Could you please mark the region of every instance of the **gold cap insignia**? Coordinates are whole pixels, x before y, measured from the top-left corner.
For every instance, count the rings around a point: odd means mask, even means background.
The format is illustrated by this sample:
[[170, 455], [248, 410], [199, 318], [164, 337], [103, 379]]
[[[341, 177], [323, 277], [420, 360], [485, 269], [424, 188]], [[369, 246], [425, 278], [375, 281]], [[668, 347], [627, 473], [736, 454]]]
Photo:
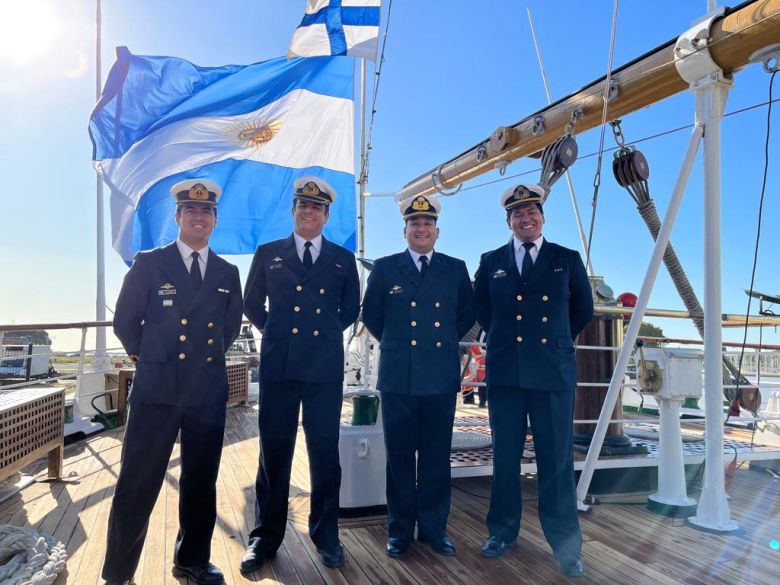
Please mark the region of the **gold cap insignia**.
[[430, 203], [428, 201], [425, 197], [420, 196], [413, 201], [412, 205], [412, 209], [416, 211], [429, 211], [431, 207]]
[[542, 204], [544, 200], [543, 192], [542, 188], [536, 185], [525, 185], [522, 184], [507, 188], [501, 196], [501, 204], [507, 211], [526, 203], [535, 203]]
[[204, 200], [208, 200], [209, 196], [209, 192], [207, 188], [202, 183], [198, 183], [189, 188], [189, 198], [193, 200], [203, 201]]
[[320, 189], [318, 185], [313, 182], [308, 182], [301, 188], [298, 193], [304, 195], [317, 196], [322, 194]]
[[296, 179], [293, 185], [293, 197], [306, 199], [324, 205], [329, 205], [336, 201], [336, 194], [330, 185], [323, 179], [319, 177], [307, 176]]

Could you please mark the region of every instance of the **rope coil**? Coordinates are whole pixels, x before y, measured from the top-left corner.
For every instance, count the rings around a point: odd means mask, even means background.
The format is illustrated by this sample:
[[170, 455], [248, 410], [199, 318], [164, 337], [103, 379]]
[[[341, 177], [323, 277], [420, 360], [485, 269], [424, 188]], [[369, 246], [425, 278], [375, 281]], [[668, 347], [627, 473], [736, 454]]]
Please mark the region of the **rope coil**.
[[65, 545], [51, 536], [39, 533], [29, 528], [25, 528], [8, 525], [0, 525], [0, 582], [4, 585], [37, 585], [52, 584], [60, 573], [65, 569], [67, 554]]

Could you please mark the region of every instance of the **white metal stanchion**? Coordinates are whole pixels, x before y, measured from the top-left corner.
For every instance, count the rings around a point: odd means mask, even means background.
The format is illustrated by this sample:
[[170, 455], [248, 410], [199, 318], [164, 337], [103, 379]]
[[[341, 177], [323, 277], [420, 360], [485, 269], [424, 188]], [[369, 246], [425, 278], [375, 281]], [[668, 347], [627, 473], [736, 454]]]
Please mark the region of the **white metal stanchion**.
[[578, 483], [577, 490], [578, 508], [582, 510], [589, 509], [584, 501], [588, 491], [610, 419], [617, 399], [621, 390], [625, 373], [653, 287], [690, 174], [694, 164], [698, 148], [703, 135], [703, 127], [698, 122], [694, 127], [675, 188], [660, 229], [644, 280], [625, 337], [624, 342], [615, 365], [610, 383]]
[[723, 391], [722, 368], [721, 287], [720, 162], [721, 120], [727, 96], [731, 83], [719, 75], [712, 75], [693, 88], [697, 96], [697, 110], [704, 121], [706, 129], [704, 140], [704, 188], [705, 192], [704, 261], [705, 292], [704, 297], [704, 337], [705, 417], [706, 451], [704, 485], [700, 495], [696, 516], [688, 519], [693, 525], [718, 532], [729, 532], [737, 529], [738, 525], [731, 517], [725, 486], [723, 459]]

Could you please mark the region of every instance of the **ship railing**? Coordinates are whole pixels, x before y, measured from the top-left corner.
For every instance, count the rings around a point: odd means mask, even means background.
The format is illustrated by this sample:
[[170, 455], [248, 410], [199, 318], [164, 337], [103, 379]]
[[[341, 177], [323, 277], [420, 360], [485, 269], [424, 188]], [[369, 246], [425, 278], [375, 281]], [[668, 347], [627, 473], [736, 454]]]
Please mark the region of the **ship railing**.
[[[0, 357], [0, 368], [7, 361], [29, 360], [34, 357], [50, 359], [57, 358], [77, 358], [76, 371], [69, 371], [53, 376], [42, 376], [8, 384], [0, 385], [0, 393], [12, 392], [30, 387], [75, 379], [75, 390], [78, 395], [80, 382], [91, 361], [93, 368], [110, 371], [123, 365], [129, 365], [126, 359], [127, 355], [122, 347], [112, 347], [100, 352], [87, 346], [87, 338], [90, 330], [100, 327], [112, 327], [112, 321], [90, 321], [86, 322], [54, 323], [14, 324], [0, 324], [0, 332], [5, 334], [22, 331], [80, 330], [80, 346], [78, 351], [51, 351], [34, 354], [13, 355]], [[258, 354], [245, 348], [241, 350], [230, 349], [231, 359], [257, 358]], [[12, 345], [29, 346], [29, 343], [14, 343]]]
[[113, 326], [110, 321], [101, 322], [92, 321], [90, 322], [50, 323], [16, 324], [0, 324], [0, 332], [5, 334], [22, 331], [80, 330], [81, 334], [79, 352], [72, 351], [51, 351], [38, 353], [33, 355], [29, 354], [0, 357], [0, 367], [5, 360], [30, 360], [36, 357], [44, 357], [48, 359], [73, 357], [78, 356], [77, 366], [75, 371], [64, 372], [55, 376], [42, 376], [0, 386], [0, 393], [5, 393], [39, 385], [75, 379], [77, 392], [79, 381], [84, 372], [88, 357], [105, 358], [110, 363], [112, 359], [119, 358], [126, 355], [122, 348], [109, 348], [105, 350], [105, 356], [97, 354], [96, 349], [87, 349], [87, 335], [92, 328]]
[[[41, 378], [0, 386], [0, 394], [45, 383], [51, 383], [76, 378], [76, 390], [78, 393], [78, 382], [85, 371], [88, 356], [108, 358], [109, 363], [114, 359], [122, 359], [126, 354], [122, 348], [110, 348], [106, 350], [106, 356], [98, 356], [96, 350], [87, 348], [87, 335], [90, 330], [99, 327], [109, 327], [113, 324], [109, 321], [91, 321], [87, 322], [19, 324], [7, 325], [0, 324], [0, 332], [9, 333], [21, 331], [80, 330], [81, 334], [77, 368], [75, 372], [64, 373], [57, 376]], [[753, 360], [759, 360], [765, 356], [780, 360], [780, 346], [763, 345], [766, 349], [751, 343], [745, 346], [756, 350], [746, 355], [753, 356]], [[700, 340], [646, 337], [642, 340], [658, 343], [672, 343], [690, 345], [703, 345]], [[616, 353], [620, 351], [619, 347], [576, 345], [576, 349], [590, 351], [610, 351]], [[755, 422], [760, 421], [779, 420], [775, 417], [750, 416], [748, 417], [730, 417], [730, 421]], [[759, 381], [755, 386], [762, 390], [770, 390], [780, 388], [780, 382]], [[588, 382], [578, 382], [577, 386], [584, 389], [595, 388], [607, 388], [610, 383]], [[74, 356], [75, 352], [59, 351], [50, 351], [35, 355], [49, 357]], [[0, 365], [5, 361], [24, 359], [30, 359], [34, 356], [28, 354], [0, 357]], [[485, 342], [461, 342], [460, 346], [467, 349], [474, 346], [485, 348]], [[462, 385], [469, 387], [485, 387], [485, 382], [462, 381]], [[621, 386], [638, 391], [637, 384], [628, 379]], [[257, 357], [258, 353], [245, 350], [242, 352], [246, 358]], [[596, 420], [574, 420], [575, 424], [595, 424]], [[724, 351], [724, 355], [738, 356], [739, 350]], [[622, 419], [612, 419], [611, 423], [628, 422]], [[741, 344], [724, 342], [724, 346], [737, 346]], [[724, 385], [725, 388], [734, 388], [736, 385]], [[631, 419], [632, 423], [643, 419]], [[230, 353], [235, 355], [235, 349]]]
[[[766, 345], [764, 349], [754, 344], [747, 344], [747, 348], [755, 350], [749, 354], [757, 360], [767, 357], [780, 360], [780, 346]], [[674, 343], [684, 345], [704, 345], [701, 340], [649, 337], [638, 337], [646, 342], [661, 343]], [[759, 422], [780, 421], [780, 416], [751, 416], [732, 416], [728, 417], [729, 422], [755, 423]], [[657, 417], [639, 417], [628, 419], [609, 418], [609, 424], [620, 423], [625, 424], [647, 422], [658, 423]], [[622, 348], [611, 346], [593, 346], [576, 344], [574, 349], [589, 351], [609, 351], [618, 354]], [[770, 391], [780, 389], [780, 382], [763, 381], [759, 379], [756, 384], [750, 385], [764, 391]], [[584, 389], [608, 388], [610, 382], [578, 382], [576, 387]], [[684, 413], [686, 424], [704, 424], [705, 420], [704, 410], [698, 418], [688, 411]], [[460, 347], [466, 349], [477, 346], [486, 351], [486, 346], [484, 342], [472, 341], [474, 342], [460, 342]], [[622, 389], [628, 389], [639, 392], [638, 384], [627, 377], [621, 386]], [[460, 385], [466, 387], [487, 387], [486, 383], [463, 380]], [[583, 419], [575, 419], [573, 424], [596, 424], [599, 420]], [[738, 358], [742, 352], [736, 349], [722, 352], [726, 356], [733, 356]], [[723, 384], [723, 388], [744, 388], [746, 385]], [[728, 345], [737, 346], [742, 344], [724, 342], [724, 346]], [[759, 374], [773, 375], [772, 371], [762, 373], [759, 369]], [[634, 367], [638, 358], [634, 356], [632, 360]], [[742, 373], [754, 374], [754, 370]]]

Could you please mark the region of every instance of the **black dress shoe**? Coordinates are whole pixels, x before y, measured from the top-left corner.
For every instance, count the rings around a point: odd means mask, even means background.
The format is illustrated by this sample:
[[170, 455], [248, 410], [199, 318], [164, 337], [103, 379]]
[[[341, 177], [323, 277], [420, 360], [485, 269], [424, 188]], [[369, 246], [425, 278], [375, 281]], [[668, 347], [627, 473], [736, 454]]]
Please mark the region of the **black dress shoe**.
[[224, 582], [224, 576], [221, 570], [212, 563], [198, 564], [200, 565], [187, 566], [173, 565], [172, 574], [177, 577], [186, 577], [197, 585], [217, 585]]
[[125, 580], [121, 581], [115, 580], [107, 580], [106, 582], [105, 580], [105, 585], [133, 585], [133, 584], [132, 580]]
[[250, 538], [249, 545], [241, 560], [240, 572], [245, 575], [260, 569], [266, 562], [275, 557], [276, 550], [269, 551], [264, 548], [261, 539], [257, 537]]
[[436, 539], [418, 538], [419, 541], [425, 544], [429, 544], [434, 552], [443, 556], [455, 556], [456, 552], [455, 543], [447, 536], [445, 535]]
[[565, 576], [572, 578], [579, 578], [584, 576], [584, 566], [580, 556], [578, 555], [569, 555], [567, 556], [555, 556], [555, 560], [558, 571]]
[[496, 558], [502, 556], [507, 549], [514, 547], [517, 543], [516, 540], [508, 541], [504, 541], [494, 536], [490, 536], [483, 545], [481, 551], [481, 556], [488, 558]]
[[386, 545], [386, 549], [389, 556], [393, 558], [398, 558], [408, 549], [410, 545], [410, 541], [399, 538], [390, 537]]
[[343, 547], [339, 543], [335, 548], [327, 551], [318, 549], [322, 563], [329, 568], [341, 568], [345, 563], [345, 557]]

